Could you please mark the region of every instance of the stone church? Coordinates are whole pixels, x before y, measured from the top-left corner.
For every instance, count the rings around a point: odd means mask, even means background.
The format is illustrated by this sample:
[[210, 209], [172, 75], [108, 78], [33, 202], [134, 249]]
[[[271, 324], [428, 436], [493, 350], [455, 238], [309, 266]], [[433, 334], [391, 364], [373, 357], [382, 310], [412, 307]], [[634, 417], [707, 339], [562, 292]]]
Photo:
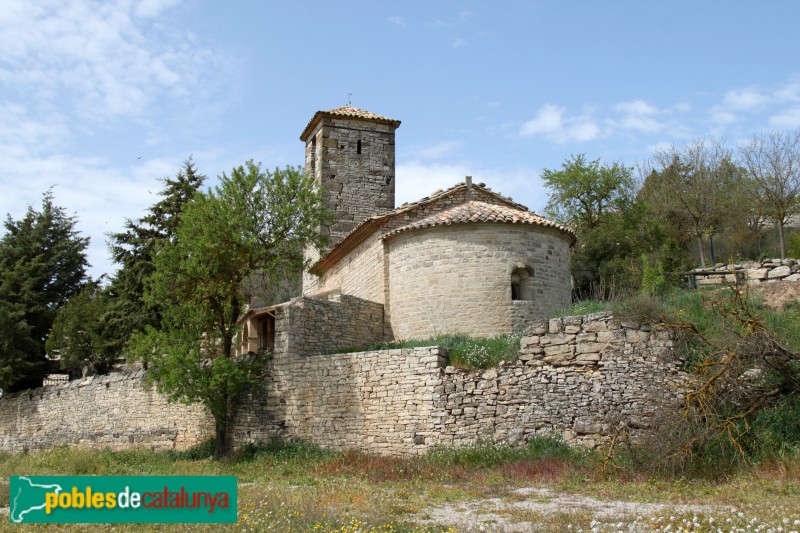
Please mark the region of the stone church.
[[[248, 391], [230, 407], [227, 435], [232, 449], [277, 438], [303, 440], [328, 449], [353, 449], [389, 455], [420, 455], [435, 447], [487, 442], [520, 445], [542, 435], [559, 435], [567, 442], [593, 447], [610, 441], [622, 424], [630, 428], [632, 438], [649, 427], [662, 406], [681, 407], [686, 376], [681, 370], [683, 362], [672, 354], [672, 333], [648, 324], [616, 319], [608, 313], [537, 320], [570, 303], [569, 251], [576, 238], [570, 230], [544, 219], [471, 178], [412, 203], [395, 207], [395, 132], [400, 122], [349, 106], [315, 114], [303, 132], [308, 170], [313, 173], [336, 220], [329, 228], [332, 245], [323, 255], [308, 258], [314, 262], [303, 281], [303, 295], [281, 304], [250, 309], [244, 314], [237, 352], [271, 350], [263, 386]], [[188, 449], [214, 435], [214, 419], [202, 405], [174, 404], [147, 384], [145, 370], [82, 379], [0, 397], [0, 451], [19, 452], [68, 445], [99, 448]], [[447, 351], [437, 346], [385, 349], [366, 349], [393, 339], [424, 339], [447, 333], [487, 336], [525, 329], [518, 358], [479, 372], [451, 367]]]
[[546, 317], [554, 310], [571, 304], [570, 248], [575, 242], [575, 232], [531, 212], [524, 206], [467, 177], [465, 181], [410, 203], [395, 207], [395, 133], [401, 122], [348, 105], [315, 113], [299, 137], [305, 144], [305, 165], [323, 192], [325, 205], [335, 216], [331, 226], [323, 229], [330, 237], [331, 246], [321, 257], [313, 251], [311, 269], [303, 275], [302, 297], [280, 305], [251, 309], [242, 318], [244, 329], [238, 351], [314, 352], [314, 344], [290, 349], [288, 336], [303, 335], [303, 324], [287, 320], [293, 307], [316, 306], [314, 324], [331, 332], [333, 344], [343, 348], [391, 340], [424, 339], [444, 334], [491, 336], [519, 331], [535, 319]]

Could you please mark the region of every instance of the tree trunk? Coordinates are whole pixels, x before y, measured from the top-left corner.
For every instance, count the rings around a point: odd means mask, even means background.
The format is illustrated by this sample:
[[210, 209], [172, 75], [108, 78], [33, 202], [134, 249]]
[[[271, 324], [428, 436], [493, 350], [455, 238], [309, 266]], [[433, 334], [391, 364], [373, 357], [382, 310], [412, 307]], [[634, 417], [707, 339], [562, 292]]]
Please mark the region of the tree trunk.
[[227, 413], [221, 420], [215, 415], [215, 438], [214, 457], [224, 457], [227, 453], [227, 431], [226, 423]]
[[706, 263], [704, 250], [703, 246], [702, 235], [697, 235], [696, 237], [698, 245], [699, 253], [700, 257], [701, 267], [704, 268], [706, 267]]
[[786, 259], [785, 233], [784, 230], [784, 223], [783, 219], [778, 219], [778, 226], [780, 246], [780, 255], [781, 259]]

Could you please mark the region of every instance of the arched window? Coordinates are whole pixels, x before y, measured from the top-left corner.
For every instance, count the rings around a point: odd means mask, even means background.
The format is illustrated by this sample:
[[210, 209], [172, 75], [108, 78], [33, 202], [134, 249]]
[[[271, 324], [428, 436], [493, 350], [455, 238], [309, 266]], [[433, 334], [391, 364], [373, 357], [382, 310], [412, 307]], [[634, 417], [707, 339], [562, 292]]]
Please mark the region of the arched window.
[[534, 270], [530, 267], [518, 267], [513, 270], [511, 274], [511, 296], [512, 300], [533, 300], [533, 280]]

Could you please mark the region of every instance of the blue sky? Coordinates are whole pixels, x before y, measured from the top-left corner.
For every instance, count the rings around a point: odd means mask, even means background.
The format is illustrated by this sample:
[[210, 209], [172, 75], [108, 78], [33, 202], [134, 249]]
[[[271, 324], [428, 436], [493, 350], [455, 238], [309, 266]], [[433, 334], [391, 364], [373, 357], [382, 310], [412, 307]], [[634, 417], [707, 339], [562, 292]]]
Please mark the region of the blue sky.
[[800, 3], [788, 1], [502, 1], [427, 2], [140, 0], [94, 2], [86, 0], [1, 0], [0, 13], [0, 211], [19, 219], [29, 204], [38, 205], [44, 190], [53, 185], [56, 202], [78, 216], [80, 230], [91, 237], [92, 276], [115, 270], [108, 257], [105, 233], [120, 229], [125, 217], [136, 218], [157, 199], [158, 178], [173, 175], [189, 155], [210, 179], [251, 158], [270, 166], [303, 163], [303, 145], [297, 138], [314, 112], [346, 105], [351, 92], [353, 105], [403, 121], [397, 132], [397, 203], [412, 201], [470, 176], [540, 212], [547, 196], [539, 177], [543, 168], [556, 168], [573, 153], [632, 165], [648, 159], [655, 148], [711, 137], [722, 138], [733, 148], [758, 131], [800, 128], [800, 31]]

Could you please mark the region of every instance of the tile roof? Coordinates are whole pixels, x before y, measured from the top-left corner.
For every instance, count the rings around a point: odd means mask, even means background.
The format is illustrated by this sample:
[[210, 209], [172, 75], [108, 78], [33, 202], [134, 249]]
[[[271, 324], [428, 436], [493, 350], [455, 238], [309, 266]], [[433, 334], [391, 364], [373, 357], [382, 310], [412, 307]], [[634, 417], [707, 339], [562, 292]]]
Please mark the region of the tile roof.
[[574, 241], [575, 235], [571, 229], [546, 219], [529, 211], [502, 205], [490, 204], [482, 201], [472, 200], [452, 207], [419, 220], [390, 232], [385, 235], [384, 239], [396, 234], [410, 230], [455, 224], [481, 222], [527, 224], [553, 228], [569, 234]]
[[[429, 196], [412, 203], [406, 203], [390, 211], [367, 218], [360, 223], [349, 233], [342, 238], [310, 268], [313, 273], [320, 274], [343, 257], [376, 230], [385, 224], [388, 219], [437, 201], [458, 191], [467, 188], [467, 183], [461, 182], [444, 190], [438, 190]], [[512, 222], [514, 216], [525, 218], [516, 222], [538, 224], [544, 227], [551, 227], [567, 233], [571, 238], [573, 245], [576, 240], [574, 231], [566, 227], [529, 212], [527, 207], [491, 190], [482, 183], [470, 185], [475, 189], [480, 190], [502, 201], [507, 205], [506, 209], [516, 214], [507, 222]], [[421, 220], [416, 223], [391, 232], [392, 234], [402, 230], [411, 229], [414, 225], [423, 222]], [[478, 201], [477, 203], [489, 206], [492, 205]], [[497, 218], [494, 222], [502, 222]]]
[[396, 127], [400, 125], [401, 121], [380, 115], [350, 105], [349, 105], [325, 111], [317, 111], [311, 119], [299, 138], [304, 141], [310, 133], [318, 119], [325, 116], [332, 117], [352, 118], [376, 121], [387, 123]]

